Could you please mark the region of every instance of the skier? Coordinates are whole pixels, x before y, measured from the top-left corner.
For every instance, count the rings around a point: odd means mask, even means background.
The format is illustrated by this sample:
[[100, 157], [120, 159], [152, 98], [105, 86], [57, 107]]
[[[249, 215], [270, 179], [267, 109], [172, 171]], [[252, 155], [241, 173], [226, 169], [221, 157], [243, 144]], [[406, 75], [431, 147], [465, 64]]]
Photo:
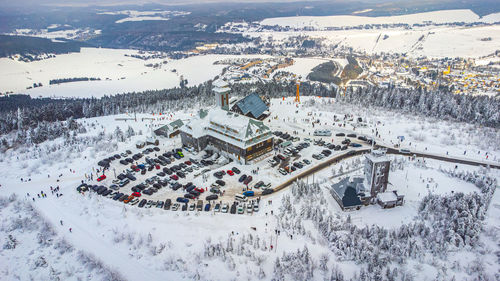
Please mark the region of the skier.
[[63, 221], [61, 220], [60, 219], [60, 224], [63, 225]]
[[69, 228], [69, 232], [71, 233], [72, 232], [72, 228]]

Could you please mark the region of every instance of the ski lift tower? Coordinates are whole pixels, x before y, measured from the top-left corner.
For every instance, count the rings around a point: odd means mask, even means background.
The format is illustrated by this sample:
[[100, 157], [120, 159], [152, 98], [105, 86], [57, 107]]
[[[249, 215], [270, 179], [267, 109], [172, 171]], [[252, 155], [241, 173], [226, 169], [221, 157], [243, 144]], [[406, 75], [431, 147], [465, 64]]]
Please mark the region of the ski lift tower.
[[295, 102], [300, 103], [300, 80], [297, 80], [296, 85], [296, 95]]

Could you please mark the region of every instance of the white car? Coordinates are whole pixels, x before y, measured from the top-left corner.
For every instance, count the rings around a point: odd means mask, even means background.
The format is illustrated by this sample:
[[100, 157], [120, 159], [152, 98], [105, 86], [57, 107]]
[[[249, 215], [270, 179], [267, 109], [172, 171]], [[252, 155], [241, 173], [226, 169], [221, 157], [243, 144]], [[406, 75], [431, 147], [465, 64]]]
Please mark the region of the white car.
[[136, 198], [130, 201], [130, 205], [135, 205], [140, 201], [138, 200], [140, 199]]
[[259, 210], [259, 207], [257, 203], [255, 203], [253, 207], [253, 211], [256, 212], [260, 211]]
[[179, 209], [180, 205], [179, 203], [174, 203], [172, 207], [172, 211], [177, 211]]
[[244, 214], [244, 205], [239, 205], [237, 210], [238, 214]]
[[287, 175], [287, 173], [283, 168], [279, 168], [278, 170], [280, 174], [285, 175]]
[[247, 211], [247, 213], [252, 213], [253, 211], [253, 203], [251, 202], [249, 202], [246, 209]]
[[229, 209], [228, 204], [224, 204], [222, 207], [221, 212], [223, 213], [227, 213], [228, 211], [228, 207]]

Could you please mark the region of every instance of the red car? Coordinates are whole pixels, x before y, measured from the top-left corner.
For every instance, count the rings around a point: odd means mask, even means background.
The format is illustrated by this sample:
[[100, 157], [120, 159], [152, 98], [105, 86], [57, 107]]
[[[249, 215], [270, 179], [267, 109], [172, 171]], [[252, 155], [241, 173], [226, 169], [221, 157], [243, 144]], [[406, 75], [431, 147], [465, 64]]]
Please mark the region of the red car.
[[160, 169], [160, 165], [157, 164], [155, 167], [156, 169]]
[[134, 170], [138, 167], [135, 165], [131, 165], [131, 169]]
[[202, 188], [196, 188], [193, 190], [199, 191], [197, 192], [203, 193], [205, 190]]
[[228, 174], [231, 176], [235, 175], [233, 174], [235, 173], [231, 170], [228, 170], [227, 173]]
[[133, 191], [132, 196], [136, 197], [140, 197], [141, 195], [142, 194], [138, 192], [134, 192]]
[[180, 178], [176, 175], [171, 175], [170, 178], [174, 180], [178, 180]]
[[187, 165], [192, 165], [192, 162], [188, 160], [188, 161], [183, 162]]
[[97, 178], [98, 183], [99, 182], [107, 178], [106, 177], [104, 174], [102, 175], [101, 176]]

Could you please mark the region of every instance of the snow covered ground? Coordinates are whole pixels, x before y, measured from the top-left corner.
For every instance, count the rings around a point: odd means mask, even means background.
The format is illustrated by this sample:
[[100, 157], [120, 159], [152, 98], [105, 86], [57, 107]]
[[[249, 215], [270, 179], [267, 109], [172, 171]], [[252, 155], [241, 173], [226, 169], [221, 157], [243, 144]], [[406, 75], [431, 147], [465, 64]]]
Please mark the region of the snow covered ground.
[[343, 15], [337, 16], [304, 16], [290, 17], [270, 18], [262, 20], [260, 25], [267, 25], [272, 26], [277, 25], [285, 27], [287, 26], [295, 28], [312, 27], [318, 28], [333, 27], [341, 27], [356, 26], [370, 24], [410, 24], [408, 25], [419, 24], [434, 23], [436, 24], [462, 22], [466, 23], [479, 22], [492, 23], [500, 21], [500, 13], [492, 14], [486, 16], [482, 18], [469, 9], [462, 10], [445, 10], [405, 15], [395, 16], [373, 17]]
[[[188, 80], [188, 86], [197, 85], [211, 79], [220, 74], [227, 65], [221, 64], [214, 64], [214, 62], [230, 58], [266, 58], [270, 56], [254, 55], [201, 55], [178, 60], [156, 59], [143, 60], [129, 56], [139, 54], [138, 50], [126, 50], [91, 48], [82, 48], [80, 53], [63, 54], [50, 59], [26, 63], [6, 58], [0, 58], [0, 92], [24, 93], [36, 97], [99, 97], [137, 91], [156, 90], [178, 87], [180, 82], [180, 76]], [[320, 58], [297, 58], [295, 64], [282, 70], [298, 74], [305, 78], [312, 68], [325, 61]], [[80, 77], [100, 78], [100, 81], [86, 81], [65, 83], [56, 85], [49, 85], [49, 81], [53, 79], [74, 78]], [[43, 83], [42, 87], [34, 88], [27, 90], [34, 83]], [[345, 63], [343, 59], [337, 59], [340, 64]], [[145, 66], [158, 64], [158, 67]], [[199, 66], [203, 66], [202, 71]]]
[[[215, 55], [195, 56], [179, 60], [152, 59], [144, 60], [124, 55], [138, 55], [138, 50], [125, 50], [90, 48], [82, 48], [81, 52], [61, 55], [54, 58], [29, 63], [21, 62], [6, 58], [0, 58], [0, 92], [12, 91], [16, 93], [25, 93], [35, 97], [99, 97], [129, 92], [162, 89], [178, 87], [181, 75], [188, 80], [188, 85], [197, 85], [213, 78], [221, 72], [225, 65], [213, 65], [215, 61], [236, 56]], [[54, 85], [48, 85], [51, 79], [73, 78], [84, 77], [100, 78], [100, 81], [73, 82]], [[34, 83], [43, 83], [42, 87], [25, 90]], [[145, 66], [148, 64], [160, 64], [158, 68]], [[258, 57], [249, 55], [239, 57]], [[203, 72], [199, 69], [203, 65]]]
[[[125, 115], [83, 119], [77, 121], [88, 128], [86, 133], [69, 140], [59, 139], [31, 147], [23, 147], [8, 151], [0, 157], [1, 215], [5, 218], [0, 225], [0, 271], [4, 280], [47, 280], [56, 276], [63, 280], [198, 280], [270, 280], [278, 275], [275, 261], [279, 257], [289, 270], [285, 274], [285, 280], [296, 279], [302, 274], [296, 270], [305, 264], [303, 260], [294, 266], [288, 263], [283, 256], [295, 254], [299, 251], [314, 263], [313, 276], [307, 280], [322, 280], [338, 267], [346, 278], [358, 281], [360, 265], [340, 257], [335, 249], [331, 248], [311, 219], [303, 219], [300, 224], [284, 228], [285, 222], [278, 219], [288, 213], [284, 207], [291, 190], [285, 189], [261, 200], [259, 212], [241, 215], [210, 212], [170, 211], [155, 208], [147, 209], [127, 205], [92, 193], [78, 194], [74, 188], [95, 168], [97, 160], [127, 149], [136, 150], [135, 141], [144, 138], [151, 128], [171, 120], [189, 118], [197, 108], [161, 115], [138, 114], [138, 121], [119, 121], [116, 117], [132, 117]], [[472, 184], [446, 175], [439, 169], [454, 170], [454, 164], [428, 160], [425, 166], [412, 161], [406, 163], [398, 157], [399, 167], [391, 172], [390, 183], [406, 195], [406, 205], [382, 211], [379, 206], [369, 206], [357, 212], [343, 213], [329, 194], [327, 187], [339, 178], [331, 178], [333, 169], [355, 167], [356, 157], [319, 171], [314, 178], [320, 185], [324, 203], [313, 203], [326, 208], [342, 221], [350, 214], [353, 225], [361, 228], [375, 224], [390, 230], [413, 221], [419, 204], [426, 193], [449, 194], [453, 192], [471, 193], [479, 189]], [[340, 109], [325, 99], [303, 97], [303, 103], [298, 109], [290, 100], [272, 99], [270, 128], [289, 132], [298, 131], [301, 138], [306, 138], [313, 129], [305, 119], [318, 118], [322, 124], [334, 114], [341, 116], [347, 109], [357, 116], [365, 116], [351, 108]], [[449, 261], [438, 259], [409, 260], [405, 264], [395, 266], [419, 280], [434, 280], [444, 266], [458, 281], [475, 275], [470, 264], [477, 262], [477, 252], [466, 248], [449, 254]], [[482, 264], [489, 278], [499, 271], [498, 263], [491, 262], [498, 247], [498, 217], [495, 212], [500, 204], [497, 191], [486, 219], [479, 249], [485, 251], [486, 260]], [[500, 171], [460, 165], [457, 170], [484, 174], [500, 180]], [[131, 126], [137, 134], [119, 143], [114, 135], [118, 125], [124, 133]], [[433, 121], [421, 119], [414, 132], [424, 134]], [[290, 203], [299, 210], [309, 203], [293, 195]], [[179, 139], [166, 140], [162, 138], [160, 148], [178, 146]], [[393, 125], [392, 117], [381, 114], [369, 117]], [[267, 164], [242, 167], [248, 171], [259, 165], [262, 173], [267, 173]], [[61, 198], [53, 195], [49, 187], [60, 187]], [[104, 137], [93, 142], [89, 139], [102, 133]], [[37, 198], [41, 190], [47, 194], [47, 198]], [[5, 197], [17, 193], [17, 199], [10, 200]], [[445, 131], [448, 127], [444, 124], [439, 124]], [[341, 130], [348, 133], [350, 127]], [[312, 175], [306, 180], [312, 182]], [[468, 145], [477, 146], [474, 142]]]

